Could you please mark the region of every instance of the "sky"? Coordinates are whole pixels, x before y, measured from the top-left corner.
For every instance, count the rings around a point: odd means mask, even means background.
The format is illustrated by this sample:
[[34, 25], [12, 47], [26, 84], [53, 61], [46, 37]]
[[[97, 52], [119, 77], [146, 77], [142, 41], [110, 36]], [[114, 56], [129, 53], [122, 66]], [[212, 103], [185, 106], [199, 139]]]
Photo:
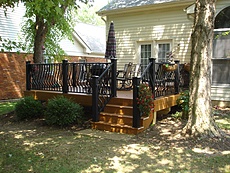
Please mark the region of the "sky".
[[94, 5], [99, 9], [100, 9], [105, 6], [108, 2], [110, 0], [94, 0]]

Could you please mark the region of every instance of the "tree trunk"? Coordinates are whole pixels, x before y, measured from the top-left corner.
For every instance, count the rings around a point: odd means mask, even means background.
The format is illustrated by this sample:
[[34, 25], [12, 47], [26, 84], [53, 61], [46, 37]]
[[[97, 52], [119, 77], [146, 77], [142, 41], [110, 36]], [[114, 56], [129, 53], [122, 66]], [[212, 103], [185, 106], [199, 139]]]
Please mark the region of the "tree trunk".
[[188, 122], [184, 129], [184, 132], [190, 135], [195, 136], [205, 136], [214, 137], [221, 136], [221, 133], [219, 129], [216, 125], [212, 114], [211, 93], [211, 68], [212, 46], [213, 35], [215, 8], [215, 0], [196, 0], [195, 16], [194, 25], [194, 29], [192, 35], [192, 47], [191, 58], [190, 65], [191, 63], [190, 78], [190, 84], [189, 93], [190, 97], [189, 104], [190, 109]]
[[43, 52], [46, 36], [46, 35], [48, 31], [48, 29], [46, 23], [45, 23], [43, 18], [36, 16], [35, 34], [34, 47], [34, 58], [33, 56], [34, 63], [40, 63], [44, 62]]

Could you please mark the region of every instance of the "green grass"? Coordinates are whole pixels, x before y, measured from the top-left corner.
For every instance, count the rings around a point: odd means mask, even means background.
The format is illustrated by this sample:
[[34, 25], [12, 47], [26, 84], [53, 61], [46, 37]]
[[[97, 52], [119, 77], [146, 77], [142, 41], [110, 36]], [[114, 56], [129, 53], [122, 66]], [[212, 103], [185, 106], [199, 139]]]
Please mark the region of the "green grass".
[[[50, 127], [41, 122], [36, 122], [24, 121], [20, 122], [5, 119], [0, 121], [0, 173], [27, 173], [31, 172], [42, 173], [88, 173], [90, 172], [115, 173], [119, 172], [124, 173], [148, 173], [155, 172], [174, 173], [182, 172], [197, 173], [216, 172], [214, 173], [230, 172], [230, 150], [224, 150], [210, 147], [198, 146], [188, 147], [183, 139], [175, 140], [171, 145], [167, 145], [167, 142], [161, 141], [153, 138], [143, 140], [137, 137], [118, 134], [114, 139], [112, 133], [93, 131], [98, 136], [84, 134], [79, 131], [71, 129], [59, 129], [55, 127]], [[219, 124], [221, 128], [226, 128], [222, 120], [229, 122], [230, 117], [224, 114], [224, 116], [218, 116]], [[14, 106], [7, 103], [1, 104], [1, 115], [3, 110], [7, 112], [12, 111]]]
[[16, 103], [17, 102], [0, 102], [0, 115], [1, 115], [14, 111]]
[[225, 109], [221, 111], [219, 110], [215, 110], [214, 112], [215, 117], [216, 115], [215, 120], [219, 127], [226, 130], [230, 130], [230, 113], [229, 109]]
[[174, 146], [168, 147], [152, 143], [151, 144], [139, 142], [134, 140], [113, 140], [104, 138], [92, 137], [85, 135], [81, 135], [76, 133], [60, 131], [55, 129], [37, 134], [32, 130], [26, 130], [17, 130], [7, 134], [7, 133], [1, 135], [1, 146], [0, 150], [1, 154], [0, 159], [0, 172], [6, 172], [11, 173], [15, 172], [20, 173], [32, 172], [45, 173], [61, 173], [68, 172], [72, 173], [91, 172], [104, 172], [108, 173], [125, 172], [132, 172], [136, 173], [143, 172], [197, 172], [201, 173], [212, 172], [230, 172], [230, 154], [211, 154], [195, 152], [193, 150]]

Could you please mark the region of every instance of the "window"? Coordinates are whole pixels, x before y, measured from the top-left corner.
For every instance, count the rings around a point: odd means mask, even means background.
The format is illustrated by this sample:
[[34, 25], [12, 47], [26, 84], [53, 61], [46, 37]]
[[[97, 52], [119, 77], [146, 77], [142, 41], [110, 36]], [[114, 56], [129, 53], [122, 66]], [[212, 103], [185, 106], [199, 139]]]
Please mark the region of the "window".
[[230, 28], [230, 23], [229, 19], [230, 13], [230, 6], [224, 9], [217, 15], [215, 19], [215, 23], [214, 26], [215, 24], [215, 29], [224, 28]]
[[167, 55], [166, 57], [167, 54], [170, 50], [170, 43], [159, 43], [158, 45], [157, 43], [158, 57], [158, 62], [166, 62], [167, 60]]
[[216, 17], [215, 20], [214, 38], [213, 43], [213, 49], [212, 70], [212, 85], [218, 86], [217, 85], [225, 86], [229, 86], [230, 84], [230, 75], [229, 71], [230, 67], [230, 47], [229, 49], [230, 41], [230, 34], [225, 34], [230, 31], [230, 18], [229, 20], [230, 12], [230, 6], [221, 11]]
[[146, 67], [149, 62], [149, 58], [151, 58], [152, 51], [152, 47], [151, 44], [142, 44], [141, 47], [141, 63], [144, 69], [144, 67]]

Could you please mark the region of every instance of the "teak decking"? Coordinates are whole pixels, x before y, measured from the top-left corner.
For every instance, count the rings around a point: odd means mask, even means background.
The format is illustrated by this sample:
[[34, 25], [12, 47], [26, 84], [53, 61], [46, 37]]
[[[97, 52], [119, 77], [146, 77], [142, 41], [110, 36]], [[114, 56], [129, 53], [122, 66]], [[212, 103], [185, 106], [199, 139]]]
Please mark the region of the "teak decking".
[[[176, 101], [179, 95], [175, 95], [165, 96], [157, 98], [154, 102], [154, 112], [151, 113], [149, 117], [141, 117], [141, 127], [137, 128], [132, 127], [133, 113], [133, 108], [132, 91], [117, 91], [117, 97], [112, 98], [109, 103], [105, 107], [103, 112], [100, 113], [100, 117], [98, 122], [92, 122], [92, 128], [102, 130], [130, 134], [137, 134], [145, 130], [153, 123], [155, 123], [156, 119], [157, 112], [161, 111], [166, 110], [176, 105]], [[32, 91], [25, 91], [25, 96], [33, 95], [35, 99], [46, 101], [49, 99], [59, 95], [63, 95], [68, 98], [70, 98], [76, 102], [84, 106], [92, 106], [92, 94], [76, 94], [78, 93], [70, 94], [65, 94], [57, 92], [47, 91], [34, 90]]]

